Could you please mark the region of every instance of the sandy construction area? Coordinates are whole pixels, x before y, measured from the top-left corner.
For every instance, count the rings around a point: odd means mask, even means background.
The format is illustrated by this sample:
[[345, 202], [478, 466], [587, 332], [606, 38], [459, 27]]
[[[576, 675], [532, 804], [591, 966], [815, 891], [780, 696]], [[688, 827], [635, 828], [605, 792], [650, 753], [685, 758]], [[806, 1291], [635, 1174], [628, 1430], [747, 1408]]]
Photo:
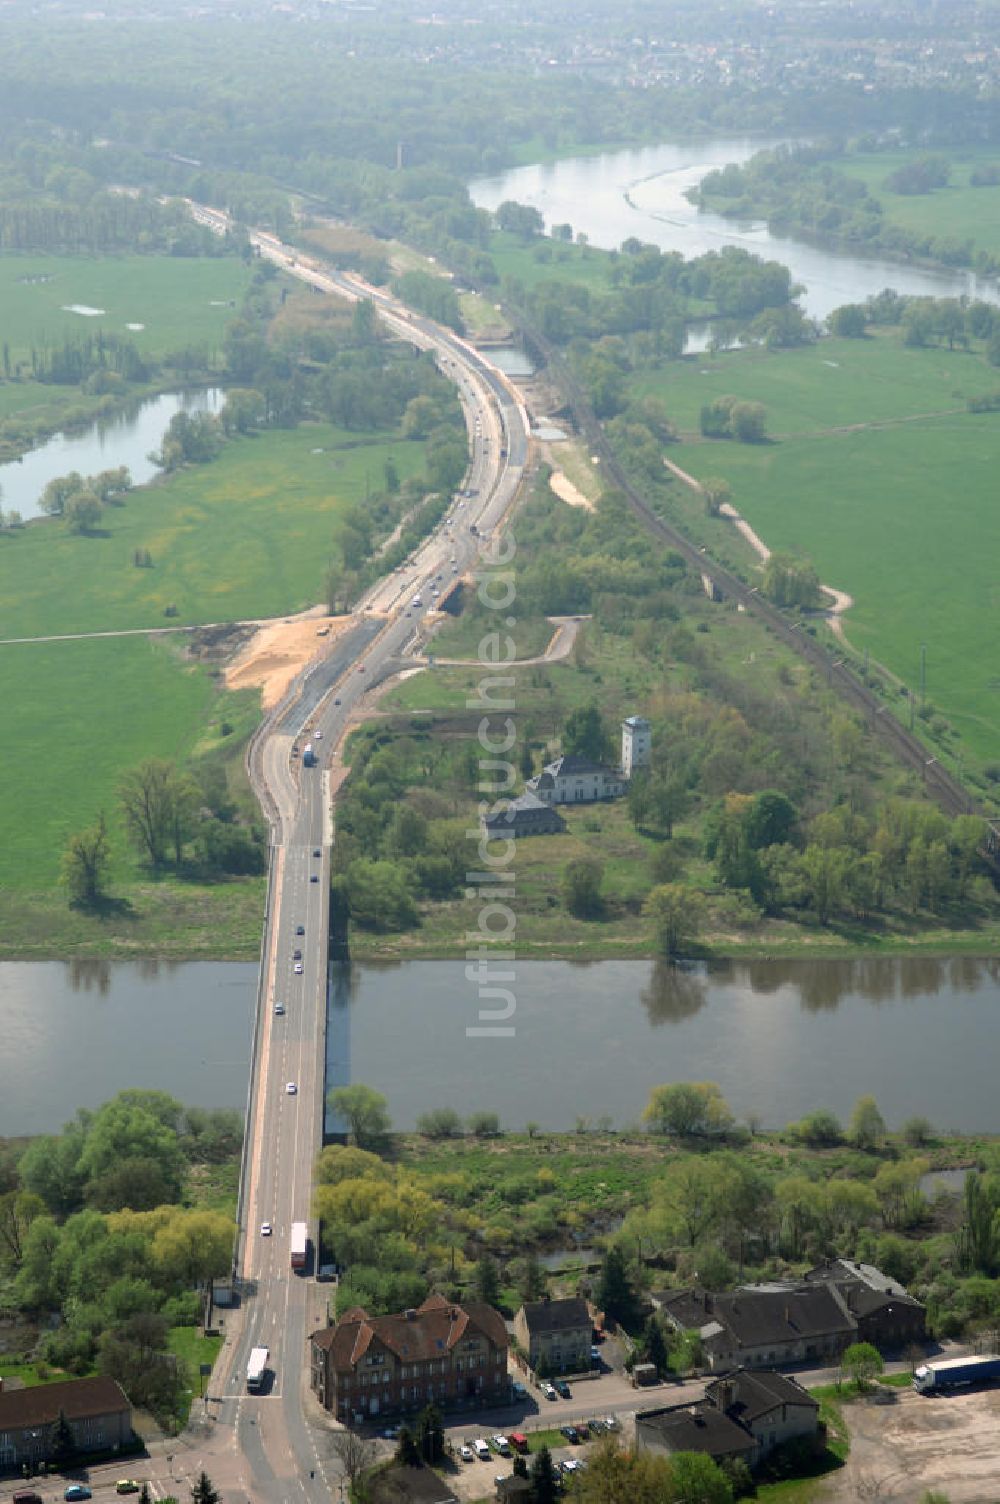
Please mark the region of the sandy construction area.
[[851, 1436], [851, 1448], [845, 1468], [831, 1477], [817, 1497], [825, 1501], [852, 1501], [869, 1498], [912, 1504], [927, 1490], [941, 1491], [953, 1504], [983, 1504], [1000, 1499], [1000, 1392], [993, 1388], [932, 1398], [901, 1390], [897, 1403], [882, 1408], [855, 1403], [844, 1408]]
[[269, 710], [278, 703], [297, 674], [314, 658], [318, 656], [351, 621], [351, 617], [300, 617], [263, 624], [225, 670], [225, 682], [228, 689], [261, 688], [263, 709]]

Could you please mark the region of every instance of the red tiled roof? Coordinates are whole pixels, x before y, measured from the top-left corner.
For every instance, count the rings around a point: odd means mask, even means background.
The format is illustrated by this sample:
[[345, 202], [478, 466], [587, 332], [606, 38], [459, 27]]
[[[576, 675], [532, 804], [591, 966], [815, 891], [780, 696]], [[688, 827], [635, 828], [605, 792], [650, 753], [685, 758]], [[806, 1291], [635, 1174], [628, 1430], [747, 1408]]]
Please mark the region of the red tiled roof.
[[404, 1362], [425, 1361], [448, 1354], [463, 1337], [478, 1334], [485, 1336], [495, 1347], [507, 1348], [507, 1333], [503, 1319], [488, 1305], [476, 1302], [460, 1306], [435, 1293], [413, 1312], [370, 1317], [360, 1308], [349, 1311], [335, 1325], [312, 1334], [313, 1344], [330, 1352], [334, 1368], [340, 1371], [354, 1368], [373, 1345], [382, 1346]]

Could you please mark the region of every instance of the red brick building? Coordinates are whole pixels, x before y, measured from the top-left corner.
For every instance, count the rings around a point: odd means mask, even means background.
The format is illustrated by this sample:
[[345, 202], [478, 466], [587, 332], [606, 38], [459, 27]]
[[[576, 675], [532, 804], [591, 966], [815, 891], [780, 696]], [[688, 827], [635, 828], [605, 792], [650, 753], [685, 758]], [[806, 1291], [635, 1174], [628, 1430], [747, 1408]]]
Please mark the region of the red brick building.
[[336, 1324], [310, 1334], [310, 1385], [323, 1406], [344, 1423], [421, 1409], [431, 1402], [448, 1411], [500, 1403], [511, 1396], [507, 1370], [508, 1336], [503, 1318], [489, 1306], [478, 1302], [460, 1305], [433, 1294], [417, 1309], [396, 1314], [372, 1317], [359, 1307], [345, 1313]]

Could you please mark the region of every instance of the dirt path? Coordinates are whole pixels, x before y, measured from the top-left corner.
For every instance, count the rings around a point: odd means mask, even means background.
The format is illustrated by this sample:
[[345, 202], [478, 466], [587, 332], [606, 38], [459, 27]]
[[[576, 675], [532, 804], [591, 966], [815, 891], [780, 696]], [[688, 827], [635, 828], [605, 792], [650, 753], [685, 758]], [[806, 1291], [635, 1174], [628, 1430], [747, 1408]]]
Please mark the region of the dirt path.
[[[719, 514], [731, 522], [764, 564], [771, 557], [771, 550], [761, 537], [731, 504], [723, 503], [719, 509]], [[821, 584], [820, 589], [831, 598], [832, 604], [827, 613], [831, 628], [838, 637], [847, 644], [841, 617], [854, 603], [853, 596], [827, 584]], [[703, 494], [703, 488], [696, 478], [668, 459], [664, 458], [664, 464], [672, 474], [699, 494]]]
[[563, 471], [556, 469], [550, 474], [548, 483], [552, 491], [566, 504], [593, 512], [595, 508], [594, 503], [582, 493]]
[[[512, 668], [548, 664], [565, 660], [572, 650], [581, 626], [591, 619], [591, 616], [551, 617], [546, 618], [556, 628], [543, 654], [528, 658], [511, 660], [507, 666]], [[440, 667], [482, 667], [481, 659], [448, 659], [435, 657], [435, 664]]]

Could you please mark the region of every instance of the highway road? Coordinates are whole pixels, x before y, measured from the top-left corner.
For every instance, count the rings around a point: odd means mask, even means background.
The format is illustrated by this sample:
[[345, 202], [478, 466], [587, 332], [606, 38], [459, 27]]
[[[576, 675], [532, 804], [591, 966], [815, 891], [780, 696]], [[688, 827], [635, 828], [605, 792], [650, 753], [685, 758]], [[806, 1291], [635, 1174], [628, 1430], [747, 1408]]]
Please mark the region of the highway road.
[[[315, 287], [351, 299], [370, 297], [390, 331], [429, 351], [458, 389], [466, 415], [471, 458], [465, 483], [439, 526], [404, 565], [371, 588], [356, 608], [354, 622], [300, 682], [257, 739], [251, 763], [257, 789], [272, 824], [272, 863], [249, 1104], [237, 1267], [245, 1289], [242, 1306], [213, 1377], [209, 1410], [215, 1418], [206, 1442], [220, 1478], [255, 1500], [327, 1502], [337, 1484], [337, 1463], [324, 1446], [308, 1384], [307, 1332], [321, 1320], [329, 1287], [290, 1269], [289, 1236], [292, 1221], [309, 1220], [312, 1168], [323, 1134], [330, 852], [333, 836], [327, 763], [365, 693], [423, 645], [422, 623], [438, 590], [476, 563], [481, 542], [499, 526], [514, 500], [528, 460], [529, 421], [522, 403], [505, 376], [462, 339], [352, 276], [338, 273], [263, 233], [251, 236], [261, 256]], [[245, 1389], [246, 1358], [254, 1345], [268, 1347], [273, 1380], [269, 1392], [250, 1396]], [[222, 212], [192, 204], [194, 217], [220, 231], [228, 224]], [[310, 740], [319, 757], [317, 767], [303, 768], [302, 749]], [[265, 1221], [274, 1229], [269, 1237], [259, 1231]]]

